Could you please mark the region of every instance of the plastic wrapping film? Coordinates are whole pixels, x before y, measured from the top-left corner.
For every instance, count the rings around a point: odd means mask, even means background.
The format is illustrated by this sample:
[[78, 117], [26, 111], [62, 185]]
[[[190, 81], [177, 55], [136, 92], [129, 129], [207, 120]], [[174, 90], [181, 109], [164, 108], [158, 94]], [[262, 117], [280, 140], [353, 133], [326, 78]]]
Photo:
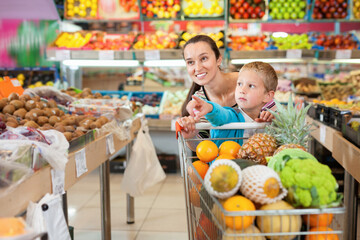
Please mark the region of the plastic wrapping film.
[[[124, 122], [119, 123], [115, 120], [113, 120], [100, 127], [102, 128], [96, 129], [96, 138], [103, 136], [109, 133], [113, 133], [113, 135], [117, 137], [120, 141], [124, 141], [130, 139], [130, 128], [127, 128], [124, 123]], [[133, 121], [131, 120], [130, 120], [131, 122]]]
[[63, 93], [55, 88], [54, 87], [46, 86], [41, 86], [43, 87], [38, 87], [31, 89], [29, 88], [25, 90], [23, 94], [26, 94], [32, 97], [37, 96], [48, 99], [53, 99], [59, 104], [66, 106], [73, 102], [74, 100], [74, 98], [65, 93]]

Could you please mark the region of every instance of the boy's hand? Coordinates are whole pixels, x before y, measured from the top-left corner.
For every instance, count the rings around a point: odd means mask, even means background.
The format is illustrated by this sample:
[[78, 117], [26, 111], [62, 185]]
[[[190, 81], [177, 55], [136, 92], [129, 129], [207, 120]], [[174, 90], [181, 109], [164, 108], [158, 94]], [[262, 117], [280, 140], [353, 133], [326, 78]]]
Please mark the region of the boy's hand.
[[193, 100], [189, 101], [186, 108], [190, 115], [192, 117], [196, 120], [195, 121], [199, 120], [202, 117], [213, 110], [213, 106], [205, 101], [199, 98], [200, 97], [193, 96]]
[[191, 116], [187, 117], [183, 117], [177, 120], [178, 124], [183, 127], [182, 131], [181, 131], [184, 138], [186, 139], [190, 138], [194, 138], [196, 136], [198, 132], [195, 127], [196, 120], [192, 117]]
[[262, 111], [260, 114], [259, 118], [256, 118], [255, 121], [258, 122], [271, 122], [274, 117], [270, 112], [266, 111]]

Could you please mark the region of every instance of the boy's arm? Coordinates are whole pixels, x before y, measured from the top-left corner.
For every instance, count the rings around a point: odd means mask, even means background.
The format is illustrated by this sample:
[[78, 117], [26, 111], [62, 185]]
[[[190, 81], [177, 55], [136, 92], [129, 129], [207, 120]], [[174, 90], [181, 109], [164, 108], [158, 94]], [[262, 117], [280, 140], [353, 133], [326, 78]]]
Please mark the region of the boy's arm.
[[212, 102], [207, 102], [213, 106], [213, 110], [207, 114], [206, 114], [205, 118], [214, 126], [220, 126], [228, 123], [235, 122], [244, 122], [244, 119], [239, 116], [239, 115], [234, 109], [226, 107], [223, 107], [216, 103]]

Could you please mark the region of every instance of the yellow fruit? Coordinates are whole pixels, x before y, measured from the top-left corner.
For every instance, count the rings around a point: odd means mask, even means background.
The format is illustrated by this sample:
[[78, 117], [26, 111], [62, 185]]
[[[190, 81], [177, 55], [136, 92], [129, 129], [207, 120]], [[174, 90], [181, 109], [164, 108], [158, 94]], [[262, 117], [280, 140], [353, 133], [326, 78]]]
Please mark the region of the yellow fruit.
[[196, 7], [195, 6], [192, 10], [192, 13], [193, 15], [197, 15], [199, 13], [199, 9]]
[[91, 17], [96, 17], [96, 13], [97, 15], [96, 11], [91, 11], [90, 14]]
[[214, 168], [211, 173], [210, 178], [211, 185], [215, 191], [222, 192], [227, 192], [234, 188], [237, 184], [239, 179], [239, 177], [235, 169], [230, 166], [226, 165], [221, 165]]
[[176, 4], [173, 6], [173, 10], [177, 12], [180, 11], [180, 5], [179, 4]]
[[201, 16], [202, 15], [206, 15], [207, 14], [207, 10], [205, 8], [201, 8], [200, 11]]
[[78, 14], [80, 10], [79, 7], [76, 6], [76, 8], [75, 6], [73, 10], [74, 14]]
[[204, 4], [200, 1], [195, 3], [197, 8], [201, 8], [203, 5]]
[[[256, 209], [254, 204], [248, 199], [244, 197], [239, 195], [235, 195], [235, 196], [229, 198], [224, 202], [223, 207], [226, 211], [255, 211]], [[238, 230], [240, 230], [248, 228], [254, 221], [255, 220], [255, 216], [225, 216], [225, 222], [227, 227], [231, 229]]]
[[237, 154], [241, 147], [237, 142], [233, 141], [226, 141], [222, 143], [219, 148], [219, 155], [226, 154], [231, 155], [235, 157], [237, 156]]
[[67, 8], [68, 10], [72, 10], [74, 7], [74, 5], [72, 4], [67, 4]]
[[210, 15], [214, 14], [214, 10], [215, 9], [211, 8], [209, 9], [208, 10], [208, 14]]
[[218, 149], [218, 148], [214, 142], [208, 140], [204, 140], [198, 144], [196, 150], [196, 154], [199, 159], [200, 160], [204, 162], [209, 162], [213, 160], [217, 157], [219, 152]]
[[223, 8], [220, 6], [216, 6], [215, 10], [214, 11], [215, 13], [219, 15], [223, 13]]
[[190, 15], [192, 11], [191, 8], [185, 8], [184, 10], [184, 14], [187, 16], [189, 16]]
[[[224, 235], [223, 236], [222, 240], [235, 240], [239, 239], [244, 240], [265, 240], [267, 239], [263, 236], [253, 236], [253, 234], [261, 234], [260, 230], [256, 227], [254, 225], [250, 225], [249, 227], [244, 230], [240, 230], [238, 231], [227, 228]], [[242, 237], [235, 237], [236, 234], [247, 234], [246, 236]]]
[[80, 10], [79, 15], [81, 17], [85, 17], [86, 16], [86, 12], [84, 10]]
[[52, 81], [48, 81], [46, 84], [46, 86], [54, 86], [54, 83]]

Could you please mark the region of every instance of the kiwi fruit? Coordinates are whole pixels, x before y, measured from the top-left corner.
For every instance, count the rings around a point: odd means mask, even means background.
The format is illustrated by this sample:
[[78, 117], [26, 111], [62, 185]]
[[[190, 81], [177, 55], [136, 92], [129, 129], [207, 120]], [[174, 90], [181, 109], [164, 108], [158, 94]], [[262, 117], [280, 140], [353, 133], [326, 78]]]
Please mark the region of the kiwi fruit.
[[49, 119], [49, 123], [53, 126], [57, 123], [61, 121], [60, 117], [55, 116], [51, 116]]
[[14, 92], [12, 93], [8, 96], [8, 100], [10, 101], [15, 100], [19, 100], [19, 94]]
[[80, 130], [75, 130], [73, 133], [73, 137], [76, 138], [81, 136], [84, 135], [84, 132]]
[[37, 122], [40, 126], [42, 126], [47, 123], [48, 123], [49, 119], [47, 117], [43, 116], [39, 116]]
[[19, 123], [19, 125], [25, 125], [26, 123], [26, 122], [30, 121], [26, 119], [22, 119]]
[[16, 109], [23, 108], [24, 107], [24, 103], [22, 101], [18, 100], [12, 100], [10, 103], [10, 104], [15, 106]]
[[25, 114], [28, 112], [23, 108], [21, 108], [17, 110], [13, 113], [13, 115], [21, 118], [22, 119], [26, 118], [25, 117]]
[[47, 123], [46, 123], [42, 126], [45, 127], [46, 127], [50, 129], [53, 129], [53, 126], [51, 124]]
[[25, 115], [25, 119], [33, 121], [37, 121], [38, 117], [38, 116], [35, 112], [29, 111], [31, 112], [27, 112]]
[[63, 132], [63, 134], [67, 140], [67, 141], [71, 141], [73, 135], [71, 134], [73, 133], [67, 132]]
[[76, 129], [72, 126], [65, 126], [65, 131], [68, 132], [74, 132], [75, 130]]
[[23, 96], [22, 94], [19, 98], [19, 100], [20, 100], [25, 102], [31, 99], [31, 97], [29, 95], [25, 94]]
[[57, 108], [57, 104], [55, 100], [52, 99], [48, 101], [48, 104], [49, 108]]
[[40, 96], [36, 96], [30, 99], [34, 100], [35, 102], [39, 102], [41, 100]]
[[25, 108], [27, 111], [31, 111], [30, 110], [35, 108], [36, 106], [36, 104], [34, 100], [30, 100], [26, 102], [25, 104]]
[[11, 121], [10, 121], [6, 122], [6, 124], [7, 126], [15, 128], [18, 127], [18, 123]]
[[39, 126], [36, 122], [31, 120], [31, 121], [26, 122], [24, 125], [25, 126], [34, 128], [38, 128]]
[[29, 112], [33, 112], [37, 114], [37, 116], [43, 116], [44, 115], [44, 111], [40, 109], [34, 108], [36, 109], [33, 109]]
[[9, 104], [7, 105], [3, 108], [3, 113], [13, 114], [14, 113], [16, 109], [14, 105]]
[[59, 126], [55, 127], [55, 131], [56, 130], [60, 132], [65, 132], [65, 127], [62, 125], [57, 125]]
[[0, 100], [0, 110], [2, 110], [7, 104], [7, 100], [8, 102], [7, 98], [4, 98]]
[[6, 121], [6, 117], [5, 114], [1, 113], [0, 114], [0, 120], [4, 122]]

